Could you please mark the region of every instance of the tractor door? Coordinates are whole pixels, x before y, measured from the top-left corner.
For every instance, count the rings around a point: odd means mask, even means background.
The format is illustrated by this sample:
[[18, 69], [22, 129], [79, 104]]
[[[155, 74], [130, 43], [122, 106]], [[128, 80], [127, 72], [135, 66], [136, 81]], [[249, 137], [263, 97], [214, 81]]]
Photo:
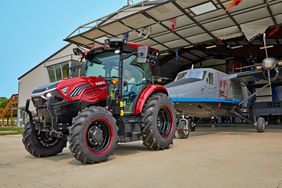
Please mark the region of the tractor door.
[[133, 113], [134, 109], [133, 110], [134, 105], [136, 102], [140, 93], [142, 92], [145, 87], [151, 83], [152, 83], [152, 75], [150, 65], [149, 63], [140, 64], [135, 61], [137, 60], [136, 56], [132, 56], [125, 60], [124, 59], [123, 70], [123, 94], [125, 109], [125, 114], [129, 115]]

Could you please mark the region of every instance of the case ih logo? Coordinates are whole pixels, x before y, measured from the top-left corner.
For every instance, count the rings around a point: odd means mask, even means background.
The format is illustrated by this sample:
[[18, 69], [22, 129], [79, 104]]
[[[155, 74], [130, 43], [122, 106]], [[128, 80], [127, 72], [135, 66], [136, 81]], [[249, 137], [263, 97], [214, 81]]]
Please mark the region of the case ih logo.
[[97, 85], [97, 86], [106, 84], [105, 81], [101, 81], [99, 82], [94, 83]]

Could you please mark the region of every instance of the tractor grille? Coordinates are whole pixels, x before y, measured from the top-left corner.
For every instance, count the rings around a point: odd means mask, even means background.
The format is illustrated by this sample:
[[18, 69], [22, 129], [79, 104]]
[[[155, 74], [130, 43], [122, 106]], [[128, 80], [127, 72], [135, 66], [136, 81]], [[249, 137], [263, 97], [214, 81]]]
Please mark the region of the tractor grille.
[[[45, 107], [46, 109], [47, 105], [47, 100], [49, 99], [46, 99], [46, 94], [45, 94], [41, 96], [36, 96], [32, 97], [32, 101], [35, 107], [38, 108], [43, 108]], [[52, 91], [54, 92], [50, 92], [52, 93], [53, 101], [52, 103], [57, 103], [62, 101], [65, 99], [56, 91]]]
[[47, 100], [39, 96], [37, 97], [32, 97], [32, 101], [34, 105], [36, 108], [41, 107], [46, 107], [47, 103]]

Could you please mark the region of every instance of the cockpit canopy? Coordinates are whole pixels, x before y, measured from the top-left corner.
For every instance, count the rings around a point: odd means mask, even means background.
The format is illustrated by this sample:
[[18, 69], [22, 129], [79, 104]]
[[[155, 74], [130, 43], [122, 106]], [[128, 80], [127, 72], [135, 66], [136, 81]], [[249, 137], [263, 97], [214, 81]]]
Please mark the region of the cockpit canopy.
[[205, 77], [207, 72], [203, 70], [189, 70], [182, 72], [178, 73], [178, 74], [175, 79], [175, 81], [187, 78], [192, 78], [202, 80], [204, 80]]

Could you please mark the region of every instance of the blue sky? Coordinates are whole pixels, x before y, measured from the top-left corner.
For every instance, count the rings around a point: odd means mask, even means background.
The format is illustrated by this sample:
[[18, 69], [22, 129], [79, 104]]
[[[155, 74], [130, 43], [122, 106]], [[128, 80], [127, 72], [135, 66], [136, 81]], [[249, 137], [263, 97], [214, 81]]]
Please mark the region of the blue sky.
[[55, 52], [67, 43], [62, 40], [73, 31], [78, 26], [111, 13], [124, 6], [128, 2], [125, 0], [85, 0], [81, 1], [75, 0], [2, 0], [0, 8], [0, 22], [1, 26], [0, 33], [0, 96], [10, 97], [10, 95], [18, 92], [18, 77], [20, 76]]

